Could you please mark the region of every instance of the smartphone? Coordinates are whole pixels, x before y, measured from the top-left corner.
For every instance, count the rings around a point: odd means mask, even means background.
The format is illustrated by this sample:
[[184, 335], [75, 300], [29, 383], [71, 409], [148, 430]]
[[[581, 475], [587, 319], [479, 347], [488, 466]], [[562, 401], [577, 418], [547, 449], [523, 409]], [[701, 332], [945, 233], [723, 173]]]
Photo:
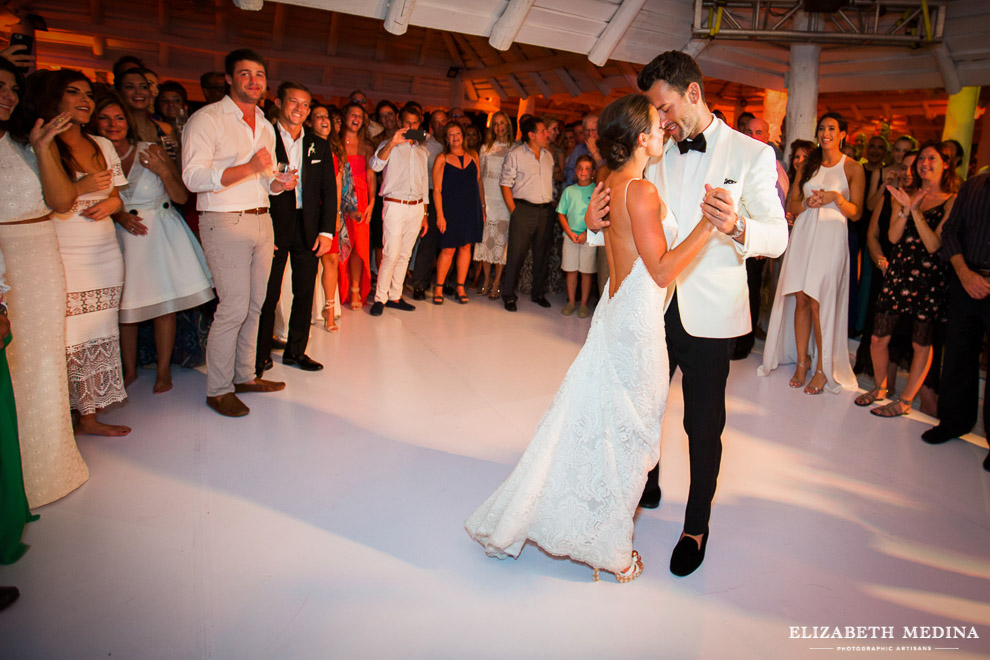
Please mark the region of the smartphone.
[[419, 129], [411, 129], [413, 130], [408, 130], [404, 133], [404, 137], [408, 139], [421, 142], [425, 140], [427, 135], [426, 131]]
[[27, 48], [18, 54], [25, 54], [29, 55], [32, 54], [34, 40], [34, 36], [20, 33], [12, 33], [10, 39], [10, 46], [24, 46]]

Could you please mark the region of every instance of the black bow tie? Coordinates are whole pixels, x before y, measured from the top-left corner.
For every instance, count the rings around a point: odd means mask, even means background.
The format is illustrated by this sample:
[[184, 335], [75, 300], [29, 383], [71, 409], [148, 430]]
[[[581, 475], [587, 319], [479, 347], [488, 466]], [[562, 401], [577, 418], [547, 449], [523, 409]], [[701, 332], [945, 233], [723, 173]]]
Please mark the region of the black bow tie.
[[677, 143], [677, 146], [680, 154], [685, 154], [691, 150], [695, 150], [701, 153], [705, 153], [707, 145], [704, 134], [699, 134], [695, 139], [687, 139]]

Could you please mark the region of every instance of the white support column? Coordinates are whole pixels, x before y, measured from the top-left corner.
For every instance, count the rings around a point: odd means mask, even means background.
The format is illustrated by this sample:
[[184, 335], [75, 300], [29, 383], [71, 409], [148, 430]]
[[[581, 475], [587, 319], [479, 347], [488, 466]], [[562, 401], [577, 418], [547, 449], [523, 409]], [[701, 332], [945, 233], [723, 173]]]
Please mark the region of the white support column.
[[603, 66], [608, 60], [617, 45], [645, 4], [646, 0], [623, 0], [622, 4], [617, 9], [601, 35], [588, 54], [588, 59], [597, 66]]
[[[532, 115], [536, 115], [536, 98], [532, 96], [522, 99], [520, 99], [517, 112], [516, 123], [518, 126], [522, 116], [527, 114]], [[517, 139], [525, 139], [525, 136], [520, 135]]]
[[416, 4], [416, 0], [390, 0], [384, 21], [384, 27], [386, 31], [396, 35], [403, 35], [407, 30], [411, 14]]
[[964, 152], [961, 166], [958, 171], [959, 175], [965, 179], [968, 173], [968, 165], [972, 148], [975, 120], [975, 113], [980, 93], [980, 86], [967, 86], [961, 88], [960, 92], [950, 95], [946, 109], [946, 117], [941, 139], [955, 139], [963, 145]]
[[[816, 140], [819, 64], [821, 47], [817, 44], [791, 44], [790, 49], [790, 57], [789, 72], [787, 76], [787, 111], [785, 129], [785, 138], [786, 144], [782, 145], [786, 163], [789, 157], [789, 145], [796, 139]], [[800, 11], [795, 17], [795, 30], [807, 29], [810, 19], [809, 15]]]
[[524, 22], [535, 0], [510, 0], [502, 14], [493, 27], [490, 35], [489, 42], [492, 47], [501, 51], [507, 50], [514, 41]]

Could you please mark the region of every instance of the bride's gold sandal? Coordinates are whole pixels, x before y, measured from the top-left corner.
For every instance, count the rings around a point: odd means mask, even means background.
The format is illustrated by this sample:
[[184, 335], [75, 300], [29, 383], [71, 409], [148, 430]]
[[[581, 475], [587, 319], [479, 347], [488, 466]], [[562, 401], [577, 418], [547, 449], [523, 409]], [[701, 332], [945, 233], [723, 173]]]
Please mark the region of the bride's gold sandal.
[[[632, 562], [628, 568], [620, 572], [614, 574], [618, 583], [627, 583], [637, 578], [642, 574], [644, 567], [643, 561], [637, 551], [632, 550]], [[600, 569], [594, 568], [593, 580], [598, 582]]]
[[[828, 381], [823, 370], [817, 369], [811, 380], [804, 389], [804, 393], [811, 395], [819, 395], [823, 393]], [[825, 382], [820, 386], [812, 385], [819, 374], [821, 374]]]
[[[792, 388], [799, 388], [804, 386], [805, 380], [807, 377], [807, 370], [811, 367], [810, 360], [808, 363], [800, 362], [796, 363], [796, 368], [795, 375], [790, 380], [788, 385]], [[797, 377], [797, 369], [803, 369], [804, 373], [800, 379]]]

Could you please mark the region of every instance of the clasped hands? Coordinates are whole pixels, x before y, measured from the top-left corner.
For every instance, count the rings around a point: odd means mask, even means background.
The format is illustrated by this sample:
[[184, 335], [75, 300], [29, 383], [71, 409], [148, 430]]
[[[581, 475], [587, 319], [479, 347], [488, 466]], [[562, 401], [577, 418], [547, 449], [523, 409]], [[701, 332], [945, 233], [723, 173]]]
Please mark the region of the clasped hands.
[[805, 201], [805, 205], [809, 208], [821, 208], [835, 201], [838, 205], [839, 194], [835, 191], [827, 191], [823, 189], [819, 189], [812, 192]]

